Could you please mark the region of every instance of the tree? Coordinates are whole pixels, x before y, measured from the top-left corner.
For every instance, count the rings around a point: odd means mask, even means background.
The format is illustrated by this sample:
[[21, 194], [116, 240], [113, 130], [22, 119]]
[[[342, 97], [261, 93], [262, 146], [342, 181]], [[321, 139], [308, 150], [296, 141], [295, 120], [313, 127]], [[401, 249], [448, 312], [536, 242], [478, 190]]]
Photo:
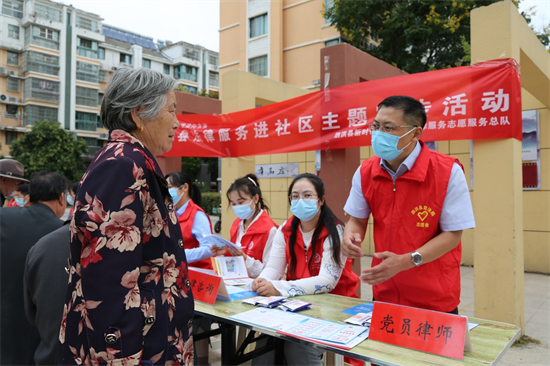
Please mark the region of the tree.
[[32, 128], [32, 130], [26, 133], [19, 139], [12, 142], [10, 151], [13, 158], [24, 164], [26, 178], [30, 178], [32, 173], [43, 170], [48, 170], [57, 172], [65, 176], [70, 182], [80, 180], [86, 167], [81, 155], [89, 150], [86, 142], [82, 139], [76, 139], [60, 127], [59, 123], [55, 122], [44, 121], [36, 124]]
[[[468, 52], [470, 41], [470, 11], [475, 8], [489, 5], [500, 0], [472, 0], [432, 1], [410, 0], [406, 1], [394, 0], [335, 0], [333, 6], [325, 10], [325, 15], [340, 32], [347, 42], [364, 51], [405, 71], [412, 73], [465, 65], [469, 65]], [[369, 40], [380, 41], [378, 46], [373, 45]], [[516, 7], [522, 0], [515, 0]], [[529, 21], [526, 16], [532, 13], [521, 13]], [[544, 38], [539, 37], [544, 44]]]

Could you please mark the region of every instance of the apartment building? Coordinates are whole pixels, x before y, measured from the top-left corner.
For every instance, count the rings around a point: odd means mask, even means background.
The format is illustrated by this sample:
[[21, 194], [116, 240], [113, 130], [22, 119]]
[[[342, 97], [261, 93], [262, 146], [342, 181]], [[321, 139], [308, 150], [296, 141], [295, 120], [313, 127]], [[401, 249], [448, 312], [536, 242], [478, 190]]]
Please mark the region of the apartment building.
[[195, 95], [204, 91], [212, 96], [218, 94], [218, 54], [201, 46], [181, 42], [175, 43], [156, 41], [149, 37], [103, 24], [101, 16], [77, 9], [71, 6], [47, 0], [1, 0], [0, 29], [0, 139], [2, 155], [9, 156], [9, 145], [32, 127], [37, 122], [44, 120], [59, 121], [62, 127], [87, 141], [89, 150], [85, 157], [91, 159], [108, 138], [108, 131], [102, 127], [99, 117], [99, 104], [111, 75], [118, 67], [148, 68], [172, 75], [182, 83], [181, 90]]
[[220, 74], [236, 69], [248, 71], [252, 73], [313, 91], [319, 89], [320, 63], [320, 49], [342, 42], [339, 33], [322, 14], [323, 8], [332, 6], [332, 0], [279, 0], [275, 1], [257, 0], [220, 0]]

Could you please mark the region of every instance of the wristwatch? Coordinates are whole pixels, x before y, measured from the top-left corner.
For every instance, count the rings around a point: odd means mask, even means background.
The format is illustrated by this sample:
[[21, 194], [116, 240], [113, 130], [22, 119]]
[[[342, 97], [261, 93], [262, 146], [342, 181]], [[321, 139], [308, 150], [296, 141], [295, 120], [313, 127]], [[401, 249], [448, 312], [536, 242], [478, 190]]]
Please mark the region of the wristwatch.
[[423, 260], [422, 256], [419, 252], [415, 251], [411, 252], [411, 260], [416, 267], [417, 267], [421, 264]]

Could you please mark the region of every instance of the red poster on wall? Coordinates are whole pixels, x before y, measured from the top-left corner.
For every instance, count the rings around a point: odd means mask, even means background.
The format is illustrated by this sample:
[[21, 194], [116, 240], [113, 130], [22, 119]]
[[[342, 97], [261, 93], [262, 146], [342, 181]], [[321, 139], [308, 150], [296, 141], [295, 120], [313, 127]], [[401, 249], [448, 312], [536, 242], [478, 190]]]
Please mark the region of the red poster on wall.
[[348, 85], [316, 92], [267, 106], [233, 113], [217, 115], [177, 115], [181, 127], [177, 130], [172, 150], [166, 156], [230, 157], [345, 148], [370, 145], [370, 130], [366, 127], [376, 116], [377, 104], [390, 95], [406, 95], [416, 98], [424, 104], [428, 117], [423, 136], [423, 141], [482, 139], [522, 138], [521, 107], [521, 87], [518, 63], [513, 59], [501, 59], [476, 64], [472, 66], [453, 68], [395, 77]]

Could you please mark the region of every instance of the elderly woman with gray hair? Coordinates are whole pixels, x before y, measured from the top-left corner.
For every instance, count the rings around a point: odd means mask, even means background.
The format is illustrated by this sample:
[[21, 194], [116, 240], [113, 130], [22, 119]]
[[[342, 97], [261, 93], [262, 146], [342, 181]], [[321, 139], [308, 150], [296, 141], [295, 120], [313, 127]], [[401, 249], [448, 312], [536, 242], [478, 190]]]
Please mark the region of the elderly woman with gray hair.
[[69, 282], [59, 337], [61, 343], [58, 360], [59, 364], [108, 364], [112, 365], [193, 364], [193, 347], [192, 324], [194, 305], [181, 232], [167, 184], [154, 157], [171, 149], [178, 123], [176, 116], [175, 79], [151, 70], [122, 68], [115, 72], [106, 90], [101, 106], [101, 119], [110, 132], [110, 141], [96, 156], [83, 177], [75, 199], [74, 212], [70, 227], [71, 243]]

